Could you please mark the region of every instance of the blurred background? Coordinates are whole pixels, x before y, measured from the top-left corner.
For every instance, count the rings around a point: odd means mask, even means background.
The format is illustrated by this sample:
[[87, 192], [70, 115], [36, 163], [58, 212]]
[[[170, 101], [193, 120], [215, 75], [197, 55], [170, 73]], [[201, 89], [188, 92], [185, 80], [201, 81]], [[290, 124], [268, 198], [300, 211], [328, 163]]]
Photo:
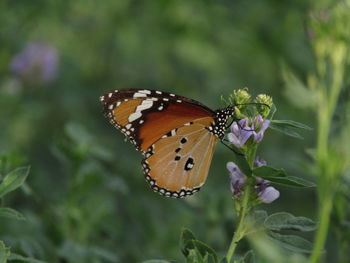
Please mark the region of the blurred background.
[[[277, 110], [276, 119], [291, 119], [314, 127], [315, 117], [312, 112], [297, 108], [293, 102], [299, 101], [290, 90], [286, 92], [281, 72], [282, 64], [286, 64], [302, 77], [313, 68], [313, 57], [309, 44], [312, 35], [305, 26], [308, 15], [314, 4], [311, 0], [261, 1], [246, 0], [230, 1], [225, 0], [213, 1], [156, 0], [152, 1], [115, 0], [95, 1], [91, 0], [61, 1], [52, 0], [12, 1], [3, 0], [0, 4], [0, 153], [8, 161], [10, 169], [22, 165], [31, 165], [31, 171], [24, 187], [6, 197], [5, 204], [22, 212], [28, 218], [25, 222], [1, 219], [0, 237], [13, 251], [49, 262], [140, 262], [147, 259], [160, 258], [184, 261], [179, 249], [179, 238], [182, 226], [191, 229], [199, 239], [204, 241], [224, 256], [234, 231], [234, 217], [226, 162], [231, 161], [231, 152], [221, 145], [217, 147], [207, 182], [199, 193], [185, 200], [168, 199], [152, 192], [144, 179], [140, 163], [142, 157], [103, 116], [99, 96], [111, 90], [127, 88], [156, 89], [174, 93], [200, 101], [213, 109], [222, 107], [221, 95], [228, 96], [233, 90], [248, 87], [252, 94], [266, 93], [273, 97]], [[305, 140], [291, 138], [270, 130], [259, 150], [260, 156], [273, 166], [285, 168], [289, 174], [311, 179], [304, 165], [308, 159], [307, 150], [315, 144], [313, 131], [304, 133]], [[277, 187], [282, 196], [271, 205], [262, 205], [268, 212], [287, 211], [299, 216], [316, 217], [316, 200], [315, 189], [306, 189]], [[331, 242], [327, 247], [329, 258], [336, 258], [337, 244]], [[240, 245], [241, 251], [247, 249], [249, 240]]]

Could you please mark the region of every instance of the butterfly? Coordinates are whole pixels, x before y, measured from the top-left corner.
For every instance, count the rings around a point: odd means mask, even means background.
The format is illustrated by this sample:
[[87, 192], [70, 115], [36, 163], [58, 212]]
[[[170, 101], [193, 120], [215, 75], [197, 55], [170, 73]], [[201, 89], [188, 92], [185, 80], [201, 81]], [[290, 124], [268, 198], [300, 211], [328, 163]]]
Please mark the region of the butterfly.
[[197, 101], [170, 93], [152, 90], [126, 89], [112, 91], [100, 97], [100, 101], [103, 105], [103, 112], [111, 124], [123, 133], [143, 155], [142, 165], [146, 180], [154, 191], [168, 197], [181, 198], [197, 192], [204, 183], [207, 177], [215, 147], [218, 141], [223, 139], [229, 118], [234, 116], [234, 111], [232, 107], [228, 107], [214, 111]]

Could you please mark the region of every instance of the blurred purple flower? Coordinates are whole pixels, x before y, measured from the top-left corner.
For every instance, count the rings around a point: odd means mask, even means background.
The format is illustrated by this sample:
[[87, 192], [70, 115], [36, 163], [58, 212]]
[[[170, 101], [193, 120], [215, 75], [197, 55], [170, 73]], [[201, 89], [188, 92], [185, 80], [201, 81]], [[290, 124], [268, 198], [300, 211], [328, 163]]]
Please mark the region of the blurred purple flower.
[[280, 195], [279, 191], [274, 188], [275, 187], [269, 186], [262, 191], [258, 193], [258, 199], [264, 203], [270, 203], [277, 199]]
[[27, 44], [25, 48], [19, 53], [13, 57], [10, 67], [12, 72], [16, 75], [26, 80], [33, 81], [37, 81], [45, 83], [52, 81], [56, 77], [59, 59], [58, 58], [57, 50], [51, 45], [39, 42], [32, 42]]
[[265, 166], [267, 165], [267, 162], [261, 158], [260, 157], [256, 157], [255, 162], [254, 160], [254, 165], [255, 169], [256, 167]]
[[268, 120], [263, 120], [262, 116], [258, 115], [253, 121], [251, 125], [249, 125], [249, 119], [247, 118], [242, 119], [237, 122], [233, 122], [230, 133], [228, 133], [228, 140], [237, 147], [239, 148], [243, 147], [252, 134], [255, 142], [259, 142], [262, 140], [265, 130], [269, 127], [270, 121]]
[[242, 192], [245, 182], [245, 176], [241, 171], [237, 165], [233, 162], [228, 162], [226, 166], [227, 168], [230, 173], [230, 185], [231, 191], [234, 197], [235, 197], [239, 196]]
[[[236, 164], [232, 162], [228, 162], [226, 166], [230, 174], [230, 187], [233, 197], [233, 198], [237, 198], [243, 194], [246, 179], [246, 175], [244, 175]], [[270, 186], [270, 181], [263, 179], [259, 177], [256, 177], [256, 182], [255, 189], [259, 200], [264, 203], [270, 203], [277, 199], [280, 195], [279, 191], [274, 188], [275, 187]], [[254, 162], [254, 167], [258, 167], [267, 165], [266, 161], [258, 157]]]

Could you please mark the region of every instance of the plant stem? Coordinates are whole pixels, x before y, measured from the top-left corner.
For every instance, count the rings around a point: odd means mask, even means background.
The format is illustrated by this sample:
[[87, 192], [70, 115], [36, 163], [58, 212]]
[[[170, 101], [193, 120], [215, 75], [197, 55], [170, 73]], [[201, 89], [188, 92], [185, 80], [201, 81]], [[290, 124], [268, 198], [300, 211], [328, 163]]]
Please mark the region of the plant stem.
[[239, 221], [237, 227], [237, 228], [234, 234], [228, 251], [226, 257], [228, 263], [230, 263], [233, 256], [238, 243], [244, 236], [245, 235], [244, 222], [246, 215], [249, 210], [248, 206], [251, 189], [251, 185], [250, 180], [247, 180], [247, 183], [244, 192], [242, 204], [239, 213]]
[[324, 244], [326, 240], [328, 232], [330, 218], [330, 214], [332, 210], [332, 199], [327, 199], [322, 202], [322, 206], [320, 207], [319, 216], [320, 220], [318, 230], [316, 234], [314, 247], [309, 261], [311, 263], [315, 263], [319, 262], [319, 259], [323, 251]]

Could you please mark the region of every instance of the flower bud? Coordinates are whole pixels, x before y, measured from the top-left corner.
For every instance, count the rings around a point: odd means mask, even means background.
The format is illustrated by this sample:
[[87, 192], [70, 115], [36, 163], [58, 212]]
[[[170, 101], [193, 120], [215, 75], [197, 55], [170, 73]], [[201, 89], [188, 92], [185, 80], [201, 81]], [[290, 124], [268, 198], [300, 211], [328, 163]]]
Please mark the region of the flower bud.
[[260, 94], [256, 97], [255, 101], [256, 103], [260, 103], [260, 105], [257, 105], [257, 110], [258, 112], [264, 119], [269, 115], [271, 107], [272, 107], [273, 103], [272, 98], [269, 96], [265, 94]]

